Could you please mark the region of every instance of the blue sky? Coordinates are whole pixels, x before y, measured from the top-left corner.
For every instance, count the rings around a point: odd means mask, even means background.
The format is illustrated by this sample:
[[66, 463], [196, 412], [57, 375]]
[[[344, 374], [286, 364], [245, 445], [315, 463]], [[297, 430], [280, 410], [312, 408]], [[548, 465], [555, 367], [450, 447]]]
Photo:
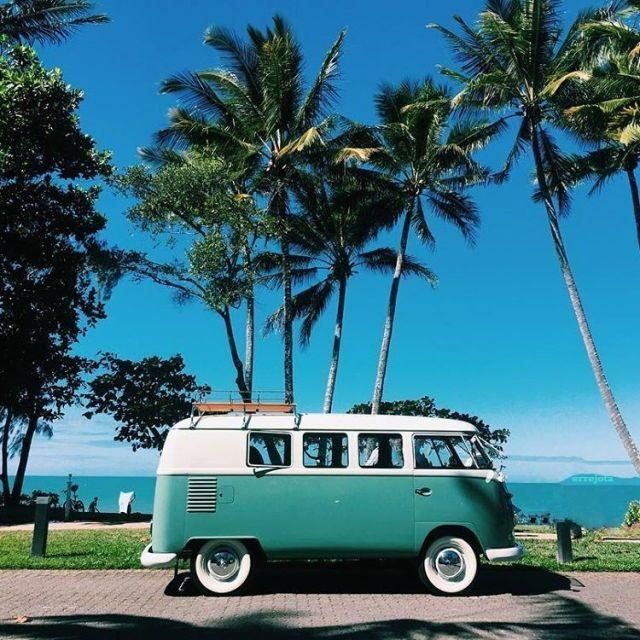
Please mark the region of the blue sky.
[[[438, 274], [441, 282], [435, 291], [415, 280], [402, 282], [385, 394], [388, 400], [432, 395], [442, 406], [477, 414], [492, 424], [512, 429], [509, 452], [516, 455], [563, 456], [618, 460], [625, 458], [600, 401], [553, 252], [543, 210], [532, 202], [528, 157], [507, 185], [475, 191], [483, 223], [474, 249], [454, 231], [434, 221], [437, 248], [429, 252], [413, 242], [410, 248]], [[113, 24], [86, 28], [67, 44], [42, 51], [46, 65], [61, 67], [67, 82], [86, 91], [81, 111], [82, 124], [120, 168], [137, 162], [136, 148], [149, 143], [153, 132], [163, 126], [174, 98], [158, 95], [159, 82], [172, 73], [218, 65], [214, 52], [201, 44], [204, 28], [217, 23], [240, 31], [249, 23], [264, 27], [274, 12], [282, 13], [293, 25], [303, 45], [309, 72], [314, 70], [341, 28], [347, 27], [338, 111], [358, 121], [375, 122], [372, 97], [379, 83], [438, 74], [436, 64], [451, 62], [440, 36], [424, 26], [432, 21], [452, 25], [453, 10], [471, 20], [482, 3], [472, 0], [443, 3], [407, 0], [400, 11], [394, 3], [368, 0], [302, 2], [253, 0], [242, 2], [193, 0], [180, 5], [171, 0], [139, 1], [101, 0], [98, 7], [112, 17]], [[601, 195], [589, 199], [584, 188], [576, 192], [572, 215], [562, 223], [569, 254], [609, 379], [633, 434], [640, 441], [640, 294], [640, 259], [626, 185], [622, 180], [613, 182]], [[191, 371], [218, 390], [234, 388], [220, 319], [196, 305], [175, 306], [168, 291], [154, 285], [122, 282], [107, 305], [108, 316], [81, 344], [83, 354], [111, 351], [128, 358], [182, 352]], [[385, 277], [363, 274], [354, 279], [348, 294], [344, 344], [334, 409], [345, 410], [356, 402], [370, 400], [389, 283]], [[52, 442], [36, 444], [30, 472], [154, 473], [155, 456], [130, 453], [125, 445], [112, 443], [109, 420], [88, 423], [72, 410]], [[332, 306], [312, 337], [310, 348], [296, 353], [296, 399], [302, 411], [320, 410], [328, 366], [334, 310]], [[106, 192], [99, 203], [109, 220], [107, 239], [124, 247], [151, 246], [124, 219], [127, 202]], [[281, 388], [281, 347], [277, 335], [257, 343], [257, 388]], [[558, 475], [557, 464], [518, 464], [518, 475], [541, 478]], [[508, 146], [508, 136], [486, 153], [485, 160], [499, 167]], [[277, 306], [278, 296], [262, 293], [257, 311], [262, 319]], [[570, 16], [583, 2], [566, 3]], [[395, 246], [397, 232], [382, 240]]]

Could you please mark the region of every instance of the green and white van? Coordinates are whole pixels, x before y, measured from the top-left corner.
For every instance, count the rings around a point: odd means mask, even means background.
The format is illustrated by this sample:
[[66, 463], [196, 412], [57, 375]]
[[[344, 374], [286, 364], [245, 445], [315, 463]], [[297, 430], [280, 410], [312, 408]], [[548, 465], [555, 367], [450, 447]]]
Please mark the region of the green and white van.
[[418, 558], [421, 580], [433, 591], [447, 594], [464, 592], [475, 580], [480, 554], [491, 560], [519, 559], [524, 553], [513, 537], [513, 508], [501, 473], [495, 470], [472, 424], [436, 418], [340, 414], [296, 414], [288, 406], [224, 405], [200, 405], [201, 415], [179, 422], [170, 430], [158, 465], [151, 542], [140, 558], [144, 567], [168, 566], [179, 558], [190, 557], [194, 582], [205, 594], [230, 594], [244, 586], [259, 561], [277, 559]]

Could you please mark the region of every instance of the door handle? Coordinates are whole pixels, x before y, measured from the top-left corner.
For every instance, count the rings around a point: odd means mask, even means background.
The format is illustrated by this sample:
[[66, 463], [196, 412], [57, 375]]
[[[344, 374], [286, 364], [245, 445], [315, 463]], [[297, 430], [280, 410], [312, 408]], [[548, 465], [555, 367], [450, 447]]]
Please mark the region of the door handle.
[[423, 488], [415, 489], [416, 494], [421, 496], [428, 497], [432, 495], [432, 491], [430, 488], [424, 487]]

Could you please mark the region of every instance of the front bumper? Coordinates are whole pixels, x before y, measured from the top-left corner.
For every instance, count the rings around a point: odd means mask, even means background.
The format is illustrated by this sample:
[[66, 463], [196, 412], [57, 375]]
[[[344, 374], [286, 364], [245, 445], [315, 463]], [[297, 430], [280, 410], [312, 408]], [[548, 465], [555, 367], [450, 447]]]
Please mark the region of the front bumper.
[[485, 550], [485, 555], [489, 561], [509, 561], [521, 559], [524, 555], [524, 547], [520, 544], [516, 544], [515, 546], [511, 547], [488, 549]]
[[156, 553], [152, 552], [151, 543], [145, 547], [142, 553], [140, 559], [142, 566], [146, 568], [160, 568], [169, 566], [176, 560], [177, 554], [175, 553]]

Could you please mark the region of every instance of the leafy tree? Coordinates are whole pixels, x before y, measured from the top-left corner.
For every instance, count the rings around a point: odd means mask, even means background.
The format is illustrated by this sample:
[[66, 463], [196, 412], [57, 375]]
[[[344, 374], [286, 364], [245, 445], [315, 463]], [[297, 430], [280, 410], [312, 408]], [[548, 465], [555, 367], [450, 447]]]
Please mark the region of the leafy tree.
[[[93, 140], [80, 130], [76, 114], [82, 93], [67, 87], [59, 71], [45, 71], [32, 48], [17, 46], [9, 49], [0, 59], [0, 147], [3, 151], [0, 167], [0, 411], [2, 417], [2, 461], [1, 478], [5, 504], [16, 504], [20, 497], [32, 441], [36, 434], [50, 435], [54, 422], [63, 416], [65, 407], [76, 402], [85, 374], [93, 368], [90, 360], [72, 354], [72, 349], [81, 337], [104, 315], [97, 288], [96, 267], [109, 254], [98, 238], [106, 219], [95, 210], [98, 188], [81, 186], [76, 181], [105, 177], [109, 172], [108, 155], [96, 152]], [[8, 477], [8, 459], [13, 454], [19, 457], [12, 489]]]
[[[386, 246], [372, 249], [369, 245], [383, 229], [394, 223], [402, 207], [402, 201], [394, 190], [381, 190], [381, 181], [363, 180], [358, 171], [338, 164], [333, 170], [325, 167], [323, 178], [299, 185], [296, 191], [299, 211], [290, 221], [292, 279], [294, 283], [305, 283], [313, 279], [318, 280], [292, 297], [293, 318], [302, 320], [300, 339], [303, 346], [308, 344], [313, 328], [333, 297], [338, 294], [332, 353], [324, 401], [324, 412], [331, 412], [340, 355], [347, 286], [349, 279], [364, 269], [386, 273], [394, 271], [396, 264], [396, 253]], [[404, 257], [402, 275], [416, 275], [435, 285], [436, 278], [433, 273], [419, 261], [409, 256]], [[268, 328], [281, 325], [283, 317], [282, 306], [268, 321]], [[278, 268], [280, 260], [275, 260], [273, 266]]]
[[453, 107], [449, 90], [428, 79], [420, 83], [405, 81], [396, 86], [386, 84], [382, 86], [375, 98], [379, 124], [374, 131], [374, 138], [366, 148], [346, 148], [340, 156], [367, 160], [379, 169], [404, 196], [404, 203], [399, 247], [397, 251], [383, 333], [372, 403], [372, 412], [377, 414], [382, 399], [394, 322], [398, 292], [410, 232], [412, 228], [420, 241], [428, 245], [434, 244], [434, 239], [425, 209], [458, 228], [465, 238], [472, 243], [479, 220], [475, 204], [465, 192], [467, 187], [486, 179], [488, 172], [473, 159], [473, 154], [504, 128], [502, 121], [492, 124], [484, 121], [468, 120], [453, 123]]
[[293, 347], [289, 245], [286, 221], [292, 210], [291, 189], [304, 178], [309, 152], [320, 144], [334, 122], [328, 114], [337, 93], [335, 83], [345, 32], [340, 34], [321, 63], [320, 69], [307, 86], [304, 80], [304, 56], [291, 28], [281, 16], [275, 15], [272, 26], [263, 31], [248, 25], [246, 41], [224, 28], [212, 27], [206, 33], [204, 42], [225, 58], [225, 67], [174, 76], [163, 83], [162, 92], [181, 94], [183, 104], [170, 113], [171, 125], [157, 136], [160, 145], [187, 148], [211, 146], [221, 149], [225, 157], [240, 158], [247, 172], [245, 181], [250, 192], [266, 197], [268, 211], [278, 223], [283, 264], [283, 323], [285, 400], [293, 402]]
[[516, 138], [506, 163], [504, 176], [527, 148], [531, 150], [537, 186], [536, 200], [543, 203], [553, 243], [577, 322], [600, 393], [615, 429], [636, 469], [640, 474], [640, 454], [628, 430], [609, 385], [591, 332], [569, 261], [560, 226], [560, 216], [569, 212], [572, 166], [554, 139], [552, 129], [562, 118], [558, 104], [564, 104], [563, 91], [571, 92], [572, 84], [590, 78], [584, 70], [575, 69], [576, 50], [581, 46], [581, 16], [564, 37], [559, 0], [488, 0], [475, 25], [471, 26], [458, 17], [459, 32], [435, 25], [448, 41], [461, 64], [461, 71], [445, 71], [464, 85], [456, 101], [470, 108], [493, 111], [504, 117], [519, 118]]
[[[478, 430], [480, 437], [493, 445], [500, 453], [510, 434], [510, 430], [503, 428], [495, 428], [486, 423], [477, 416], [438, 407], [433, 399], [426, 395], [416, 400], [385, 401], [381, 403], [379, 413], [383, 415], [418, 416], [443, 418], [464, 421], [474, 425]], [[347, 413], [366, 414], [371, 413], [371, 403], [363, 403], [354, 405]]]
[[11, 44], [38, 43], [42, 44], [51, 43], [59, 43], [67, 39], [81, 26], [88, 24], [96, 24], [110, 22], [106, 15], [92, 13], [95, 5], [87, 0], [8, 0], [0, 4], [0, 52], [2, 48], [2, 39]]
[[89, 390], [84, 395], [87, 410], [84, 417], [91, 418], [96, 414], [108, 414], [117, 421], [115, 440], [129, 442], [134, 450], [147, 448], [162, 449], [170, 427], [190, 414], [192, 403], [210, 393], [210, 386], [197, 384], [195, 376], [186, 373], [183, 358], [178, 354], [165, 359], [155, 356], [136, 361], [121, 359], [112, 354], [105, 354], [100, 361], [101, 373], [89, 382]]
[[[158, 262], [145, 253], [129, 252], [123, 255], [124, 268], [138, 278], [145, 278], [168, 287], [174, 291], [179, 302], [198, 301], [216, 313], [223, 321], [231, 358], [235, 370], [237, 387], [244, 400], [250, 400], [252, 390], [254, 339], [254, 311], [253, 304], [255, 281], [253, 254], [258, 239], [267, 232], [267, 223], [263, 214], [256, 206], [252, 198], [235, 190], [236, 174], [230, 165], [207, 151], [182, 155], [175, 155], [153, 171], [143, 166], [132, 167], [115, 181], [125, 194], [138, 200], [128, 213], [128, 217], [137, 227], [164, 242], [170, 250], [181, 252], [185, 256], [170, 262]], [[232, 322], [232, 311], [243, 304], [247, 302], [245, 362], [241, 359]]]

